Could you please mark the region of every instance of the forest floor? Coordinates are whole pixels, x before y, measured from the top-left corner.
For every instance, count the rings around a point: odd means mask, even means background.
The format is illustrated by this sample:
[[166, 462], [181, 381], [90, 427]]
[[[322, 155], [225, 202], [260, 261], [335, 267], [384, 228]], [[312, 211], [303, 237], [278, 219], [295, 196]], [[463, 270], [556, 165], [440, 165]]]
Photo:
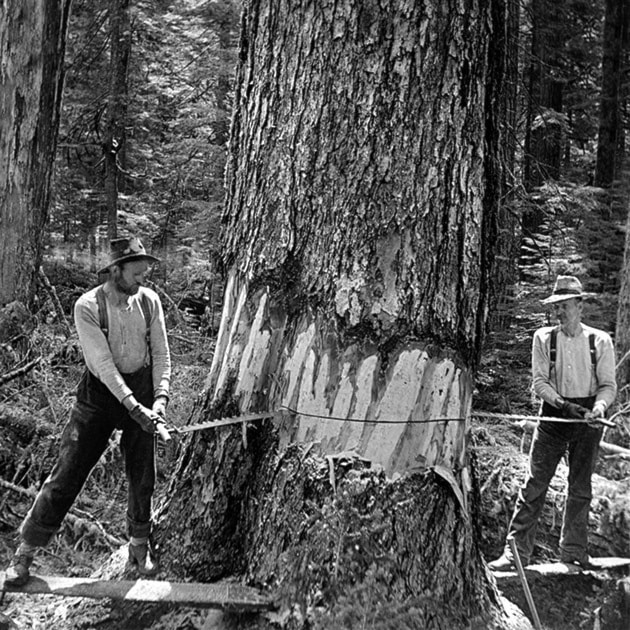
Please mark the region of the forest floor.
[[[596, 189], [559, 188], [546, 196], [543, 215], [534, 232], [526, 236], [521, 253], [519, 276], [505, 299], [493, 314], [493, 329], [488, 335], [474, 399], [475, 412], [536, 415], [536, 406], [530, 392], [530, 346], [533, 330], [550, 322], [549, 315], [540, 301], [550, 293], [556, 273], [577, 274], [596, 296], [585, 304], [585, 323], [615, 332], [618, 280], [624, 248], [625, 208], [603, 222]], [[0, 385], [0, 567], [6, 567], [16, 544], [16, 530], [54, 459], [57, 440], [72, 403], [74, 390], [83, 368], [76, 336], [54, 308], [55, 294], [42, 290], [40, 311], [16, 322], [16, 335], [0, 340], [0, 376], [40, 355], [43, 360], [24, 375]], [[70, 576], [89, 576], [112, 560], [124, 541], [125, 491], [120, 453], [115, 438], [94, 471], [58, 537], [35, 561], [34, 572]], [[472, 432], [481, 492], [481, 550], [488, 561], [500, 554], [514, 497], [525, 472], [527, 441], [517, 424], [491, 418], [476, 421]], [[173, 397], [168, 419], [174, 424], [185, 424], [209, 369], [220, 305], [211, 304], [211, 323], [185, 313], [176, 307], [193, 294], [197, 300], [199, 288], [178, 278], [163, 294], [174, 361]], [[574, 585], [558, 580], [556, 590], [546, 583], [532, 587], [544, 630], [594, 629], [593, 613], [612, 584], [602, 577], [596, 580], [576, 581]], [[77, 599], [6, 594], [0, 610], [21, 629], [75, 628], [65, 621], [79, 603]], [[74, 301], [94, 280], [74, 263], [50, 260], [44, 267], [67, 321]], [[141, 623], [137, 628], [223, 628], [215, 612], [182, 610]], [[179, 451], [176, 440], [159, 451], [157, 502], [161, 500]], [[601, 460], [596, 474], [616, 480], [630, 479], [630, 462]], [[557, 557], [558, 523], [542, 539], [536, 551], [537, 562]], [[520, 588], [509, 586], [504, 593], [527, 612]], [[622, 444], [630, 432], [626, 429], [608, 438]], [[98, 628], [98, 620], [83, 627]]]

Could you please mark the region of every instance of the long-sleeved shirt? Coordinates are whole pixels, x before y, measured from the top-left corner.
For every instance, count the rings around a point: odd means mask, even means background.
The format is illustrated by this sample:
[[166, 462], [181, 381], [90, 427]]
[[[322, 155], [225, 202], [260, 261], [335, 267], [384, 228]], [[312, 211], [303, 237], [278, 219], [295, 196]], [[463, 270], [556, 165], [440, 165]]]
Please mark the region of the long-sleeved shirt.
[[[163, 310], [158, 295], [148, 287], [141, 287], [135, 295], [122, 300], [105, 284], [104, 288], [108, 315], [108, 333], [107, 338], [101, 329], [95, 288], [82, 295], [77, 301], [74, 308], [74, 318], [87, 369], [109, 388], [114, 396], [121, 401], [133, 393], [124, 381], [121, 375], [135, 372], [144, 366], [151, 364], [154, 396], [169, 396], [171, 364]], [[150, 350], [147, 346], [146, 333], [146, 323], [141, 304], [142, 293], [148, 297], [150, 308]]]
[[[603, 331], [581, 324], [581, 332], [573, 338], [558, 328], [556, 343], [556, 361], [554, 366], [550, 366], [550, 338], [553, 327], [542, 327], [535, 332], [532, 345], [532, 371], [534, 392], [545, 401], [555, 406], [558, 396], [565, 398], [582, 398], [595, 396], [595, 402], [602, 401], [607, 409], [615, 399], [617, 388], [615, 373], [615, 358], [613, 344], [610, 336]], [[596, 369], [593, 370], [588, 337], [594, 335], [596, 355]]]

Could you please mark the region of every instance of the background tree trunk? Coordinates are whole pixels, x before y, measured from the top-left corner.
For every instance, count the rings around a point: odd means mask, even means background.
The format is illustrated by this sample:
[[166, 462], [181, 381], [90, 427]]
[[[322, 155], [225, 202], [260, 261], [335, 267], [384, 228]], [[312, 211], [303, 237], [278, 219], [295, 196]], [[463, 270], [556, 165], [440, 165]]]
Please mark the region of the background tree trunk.
[[129, 12], [129, 0], [111, 0], [109, 21], [111, 34], [110, 55], [110, 82], [104, 145], [105, 178], [104, 183], [108, 222], [108, 240], [116, 239], [117, 233], [117, 216], [120, 167], [125, 165], [124, 156], [125, 152], [126, 136], [125, 128], [127, 117], [128, 102], [127, 83], [129, 59], [131, 50], [131, 28]]
[[[384, 587], [387, 571], [375, 579], [386, 596], [425, 606], [427, 627], [437, 627], [457, 609], [466, 620], [487, 613], [497, 603], [476, 547], [475, 504], [466, 438], [474, 368], [477, 362], [486, 316], [502, 176], [498, 149], [502, 140], [503, 94], [485, 90], [505, 79], [505, 63], [487, 64], [494, 37], [505, 38], [510, 20], [503, 3], [484, 1], [379, 4], [346, 0], [340, 3], [249, 2], [245, 12], [227, 179], [224, 262], [228, 270], [223, 314], [213, 364], [194, 415], [196, 419], [285, 406], [299, 410], [258, 428], [211, 431], [196, 435], [185, 447], [162, 526], [169, 532], [169, 548], [179, 550], [171, 563], [181, 573], [207, 579], [244, 571], [256, 582], [281, 586], [288, 577], [306, 573], [310, 555], [321, 553], [321, 569], [290, 599], [311, 605], [325, 582], [330, 600], [372, 575], [383, 553], [406, 565], [398, 585]], [[387, 495], [396, 494], [395, 522], [415, 533], [375, 536], [360, 569], [347, 553], [352, 537], [325, 537], [323, 544], [309, 525], [344, 493], [360, 495], [347, 508], [356, 511], [362, 501], [387, 513]], [[379, 473], [417, 472], [394, 485], [383, 476], [384, 491], [373, 498], [355, 479], [365, 465], [375, 467], [364, 483], [376, 485]], [[422, 601], [427, 590], [433, 595], [430, 605]], [[321, 462], [329, 462], [322, 482]], [[339, 470], [338, 459], [351, 461]]]
[[43, 233], [47, 218], [63, 81], [63, 63], [69, 6], [69, 0], [53, 0], [44, 3], [26, 0], [19, 3], [1, 3], [0, 8], [0, 126], [0, 246], [0, 307], [14, 300], [27, 302], [31, 299], [37, 272], [41, 262]]
[[532, 16], [532, 35], [527, 122], [525, 145], [524, 183], [527, 188], [538, 186], [550, 179], [558, 179], [560, 172], [564, 126], [561, 115], [563, 104], [562, 52], [566, 36], [565, 27], [566, 5], [564, 0], [532, 0], [531, 10]]
[[628, 22], [630, 18], [630, 2], [626, 0], [606, 0], [605, 23], [603, 37], [602, 84], [596, 169], [595, 174], [595, 186], [610, 186], [617, 177], [621, 167], [618, 162], [622, 159], [624, 143], [620, 136], [624, 135], [624, 128], [622, 122], [622, 99], [628, 89], [622, 91], [621, 84], [626, 71], [624, 63], [628, 49]]

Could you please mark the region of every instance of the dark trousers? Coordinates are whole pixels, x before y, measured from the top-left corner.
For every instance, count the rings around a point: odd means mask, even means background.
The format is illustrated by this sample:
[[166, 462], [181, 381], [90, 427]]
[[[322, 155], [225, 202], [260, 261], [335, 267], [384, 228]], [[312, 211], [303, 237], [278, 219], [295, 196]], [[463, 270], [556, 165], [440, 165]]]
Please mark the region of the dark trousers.
[[[149, 535], [151, 528], [151, 500], [155, 483], [155, 436], [141, 430], [139, 425], [130, 418], [127, 411], [98, 379], [86, 370], [78, 387], [77, 399], [61, 437], [57, 462], [39, 492], [20, 529], [23, 540], [30, 545], [45, 546], [59, 529], [64, 518], [84, 484], [89, 474], [107, 447], [112, 433], [115, 429], [122, 429], [121, 446], [128, 485], [127, 527], [129, 536], [144, 537]], [[146, 406], [151, 407], [153, 400], [151, 368], [147, 367], [123, 377], [138, 401]]]
[[[592, 496], [591, 479], [595, 466], [602, 431], [601, 427], [593, 427], [583, 422], [559, 423], [541, 421], [535, 431], [530, 451], [530, 470], [525, 483], [519, 492], [507, 539], [514, 539], [523, 563], [529, 563], [534, 547], [537, 524], [544, 505], [547, 491], [551, 480], [562, 457], [568, 452], [569, 473], [568, 478], [568, 494], [565, 505], [560, 542], [561, 559], [587, 559], [588, 515]], [[542, 410], [542, 416], [560, 417], [561, 411], [545, 403]], [[592, 409], [594, 398], [580, 399], [566, 399]], [[510, 556], [509, 544], [504, 551]]]

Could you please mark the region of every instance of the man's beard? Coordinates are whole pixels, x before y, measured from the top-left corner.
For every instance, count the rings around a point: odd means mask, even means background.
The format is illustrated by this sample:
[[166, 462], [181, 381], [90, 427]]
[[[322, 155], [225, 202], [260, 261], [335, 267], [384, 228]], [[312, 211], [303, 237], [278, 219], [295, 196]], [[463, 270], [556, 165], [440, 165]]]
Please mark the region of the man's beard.
[[130, 286], [126, 284], [119, 278], [115, 278], [114, 282], [116, 290], [123, 294], [130, 296], [134, 295], [139, 291], [140, 285], [136, 284]]

